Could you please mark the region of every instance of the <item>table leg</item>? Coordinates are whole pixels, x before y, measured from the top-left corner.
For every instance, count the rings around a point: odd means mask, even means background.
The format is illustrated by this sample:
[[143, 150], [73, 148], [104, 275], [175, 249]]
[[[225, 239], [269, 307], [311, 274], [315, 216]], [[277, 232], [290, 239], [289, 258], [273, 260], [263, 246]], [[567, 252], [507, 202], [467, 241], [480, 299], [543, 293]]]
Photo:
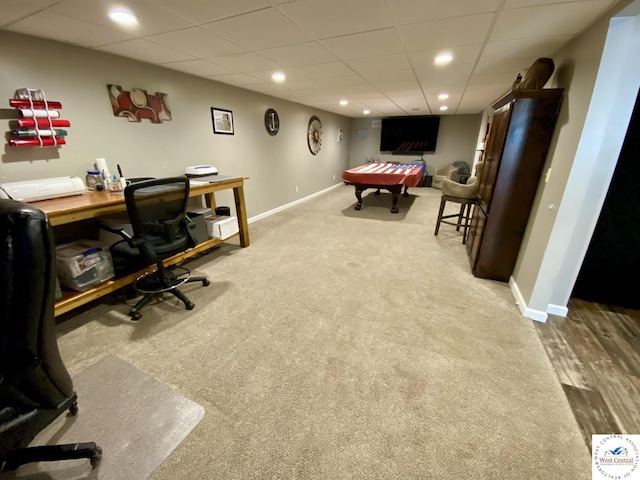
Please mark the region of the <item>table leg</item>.
[[357, 199], [357, 203], [355, 207], [355, 210], [360, 210], [362, 207], [362, 193], [365, 189], [357, 187], [356, 185], [355, 190], [355, 194]]
[[392, 204], [391, 213], [399, 213], [399, 207], [398, 209], [397, 204], [401, 191], [401, 189], [393, 189], [392, 191], [391, 189], [392, 197]]
[[237, 216], [238, 217], [240, 244], [243, 247], [248, 247], [250, 243], [248, 224], [245, 202], [243, 186], [233, 188]]

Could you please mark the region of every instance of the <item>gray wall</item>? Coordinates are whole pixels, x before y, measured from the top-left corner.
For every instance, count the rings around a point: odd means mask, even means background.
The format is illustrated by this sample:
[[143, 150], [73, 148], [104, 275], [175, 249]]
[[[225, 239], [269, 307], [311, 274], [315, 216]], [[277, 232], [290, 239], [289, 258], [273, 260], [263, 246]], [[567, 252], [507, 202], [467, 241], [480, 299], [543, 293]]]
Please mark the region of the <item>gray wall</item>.
[[[113, 173], [118, 163], [126, 177], [181, 175], [187, 165], [212, 164], [223, 174], [251, 177], [244, 185], [248, 216], [255, 216], [298, 200], [339, 183], [343, 172], [349, 165], [351, 119], [309, 107], [182, 73], [120, 57], [47, 40], [0, 31], [0, 95], [6, 108], [0, 108], [0, 126], [5, 133], [11, 130], [9, 119], [18, 116], [8, 105], [8, 99], [13, 97], [15, 90], [23, 87], [44, 89], [48, 99], [62, 101], [61, 117], [71, 121], [66, 146], [55, 148], [11, 147], [4, 141], [0, 170], [0, 183], [72, 175], [83, 177], [98, 156], [106, 158]], [[154, 125], [147, 120], [134, 124], [113, 115], [106, 87], [108, 83], [120, 85], [125, 89], [142, 88], [151, 93], [160, 92], [168, 94], [173, 120]], [[213, 135], [210, 112], [212, 106], [234, 111], [235, 135]], [[317, 115], [323, 123], [324, 135], [321, 152], [315, 157], [307, 147], [306, 128], [311, 115]], [[277, 109], [281, 123], [280, 132], [274, 138], [268, 135], [263, 124], [264, 111], [269, 107]], [[217, 199], [219, 204], [233, 205], [232, 195], [228, 193]], [[337, 143], [337, 130], [344, 129], [344, 141]]]
[[[432, 154], [426, 154], [422, 157], [427, 165], [428, 172], [432, 174], [436, 169], [460, 160], [465, 161], [471, 166], [474, 161], [478, 136], [482, 115], [445, 115], [441, 116], [436, 152]], [[375, 121], [379, 122], [380, 118], [362, 118], [353, 120], [351, 131], [351, 143], [350, 166], [353, 167], [365, 163], [368, 158], [373, 158], [385, 162], [407, 162], [421, 158], [420, 155], [381, 155], [379, 148], [380, 142], [381, 128], [371, 126]], [[360, 139], [357, 132], [362, 129], [367, 130], [367, 139]]]
[[567, 89], [553, 143], [547, 161], [547, 167], [551, 169], [548, 183], [541, 182], [520, 255], [512, 279], [512, 287], [531, 317], [544, 320], [547, 313], [564, 314], [567, 309], [567, 304], [599, 214], [620, 150], [638, 90], [640, 71], [640, 61], [635, 53], [640, 47], [640, 18], [616, 19], [610, 25], [609, 19], [630, 2], [622, 2], [579, 37], [554, 55], [557, 70], [550, 84]]

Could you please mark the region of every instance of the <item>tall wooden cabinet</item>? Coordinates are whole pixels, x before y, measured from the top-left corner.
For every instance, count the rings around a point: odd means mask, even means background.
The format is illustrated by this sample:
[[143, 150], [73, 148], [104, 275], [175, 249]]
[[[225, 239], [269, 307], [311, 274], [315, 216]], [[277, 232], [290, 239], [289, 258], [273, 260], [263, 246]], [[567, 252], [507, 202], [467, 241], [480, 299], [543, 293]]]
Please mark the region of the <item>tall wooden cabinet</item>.
[[514, 90], [493, 105], [495, 112], [484, 156], [484, 167], [480, 175], [479, 202], [474, 209], [468, 240], [466, 246], [474, 276], [507, 282], [513, 271], [554, 130], [564, 89], [542, 89], [537, 90]]

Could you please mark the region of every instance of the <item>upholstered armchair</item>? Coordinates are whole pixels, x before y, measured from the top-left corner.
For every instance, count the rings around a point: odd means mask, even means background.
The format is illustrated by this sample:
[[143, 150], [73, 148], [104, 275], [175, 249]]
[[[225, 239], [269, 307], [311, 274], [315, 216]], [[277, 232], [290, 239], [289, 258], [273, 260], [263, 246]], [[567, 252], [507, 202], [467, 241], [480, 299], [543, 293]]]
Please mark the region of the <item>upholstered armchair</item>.
[[440, 189], [442, 188], [442, 181], [445, 179], [453, 180], [453, 181], [457, 180], [458, 168], [452, 164], [440, 168], [436, 170], [434, 176], [433, 175], [432, 187]]

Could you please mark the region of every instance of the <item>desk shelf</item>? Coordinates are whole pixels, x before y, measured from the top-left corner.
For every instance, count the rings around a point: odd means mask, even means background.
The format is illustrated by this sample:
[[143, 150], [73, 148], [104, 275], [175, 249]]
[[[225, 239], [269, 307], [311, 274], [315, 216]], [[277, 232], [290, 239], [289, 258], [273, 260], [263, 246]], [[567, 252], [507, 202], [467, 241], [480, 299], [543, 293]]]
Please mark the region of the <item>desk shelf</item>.
[[[55, 303], [54, 316], [59, 316], [83, 305], [107, 295], [133, 283], [136, 278], [145, 272], [153, 270], [155, 266], [148, 267], [121, 277], [116, 278], [105, 281], [83, 292], [76, 292], [63, 290], [63, 298]], [[192, 248], [164, 260], [164, 266], [174, 265], [184, 260], [204, 252], [232, 238], [239, 236], [238, 232], [224, 240], [218, 239], [210, 239]]]
[[[127, 211], [123, 195], [109, 192], [86, 192], [84, 194], [34, 202], [33, 206], [45, 212], [52, 226], [58, 227]], [[208, 207], [213, 211], [216, 207], [215, 192], [233, 189], [239, 231], [224, 240], [218, 239], [210, 239], [186, 251], [164, 260], [166, 266], [175, 264], [204, 252], [232, 238], [239, 237], [241, 248], [250, 246], [247, 215], [244, 197], [244, 181], [249, 177], [231, 177], [221, 176], [206, 183], [190, 186], [190, 197], [204, 196]], [[58, 316], [104, 296], [130, 284], [141, 274], [154, 268], [153, 266], [130, 274], [105, 281], [83, 292], [63, 291], [63, 298], [55, 303], [55, 315]]]

